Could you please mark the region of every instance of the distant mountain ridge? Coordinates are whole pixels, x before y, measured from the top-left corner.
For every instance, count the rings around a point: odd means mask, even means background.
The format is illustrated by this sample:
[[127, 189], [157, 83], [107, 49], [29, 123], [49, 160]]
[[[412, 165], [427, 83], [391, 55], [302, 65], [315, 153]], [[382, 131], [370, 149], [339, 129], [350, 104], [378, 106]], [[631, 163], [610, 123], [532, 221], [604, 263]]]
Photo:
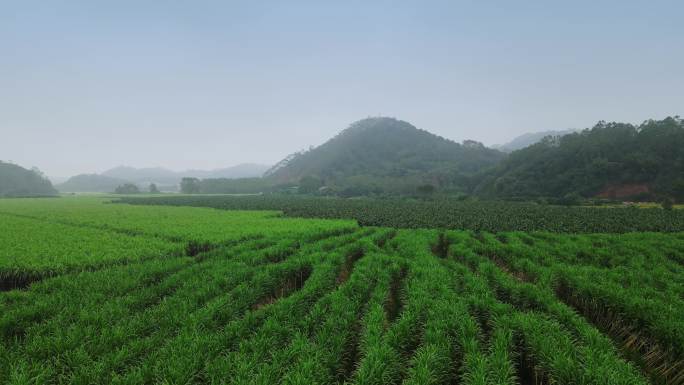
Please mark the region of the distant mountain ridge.
[[56, 188], [61, 192], [76, 192], [83, 193], [88, 192], [107, 193], [114, 192], [117, 186], [128, 183], [128, 180], [97, 174], [80, 174], [70, 178], [64, 182], [56, 185]]
[[491, 147], [507, 153], [519, 150], [539, 142], [544, 138], [548, 136], [562, 136], [576, 132], [579, 130], [571, 129], [564, 130], [553, 130], [530, 133], [526, 133], [516, 137], [507, 143], [502, 145], [495, 145]]
[[271, 166], [249, 163], [244, 163], [233, 166], [219, 169], [209, 170], [196, 170], [174, 171], [160, 167], [150, 168], [137, 168], [126, 166], [119, 166], [102, 172], [101, 175], [126, 180], [135, 183], [149, 183], [151, 182], [163, 184], [178, 184], [183, 177], [193, 177], [202, 179], [211, 178], [226, 178], [230, 179], [260, 177]]
[[137, 184], [141, 190], [147, 190], [150, 183], [154, 183], [163, 191], [176, 191], [180, 182], [183, 177], [193, 177], [203, 179], [225, 178], [230, 179], [237, 179], [261, 176], [269, 167], [264, 165], [245, 163], [230, 167], [212, 170], [198, 170], [174, 171], [159, 167], [149, 168], [136, 168], [128, 166], [119, 166], [105, 171], [99, 174], [80, 174], [72, 177], [56, 186], [59, 191], [66, 192], [113, 192], [117, 186], [127, 183]]

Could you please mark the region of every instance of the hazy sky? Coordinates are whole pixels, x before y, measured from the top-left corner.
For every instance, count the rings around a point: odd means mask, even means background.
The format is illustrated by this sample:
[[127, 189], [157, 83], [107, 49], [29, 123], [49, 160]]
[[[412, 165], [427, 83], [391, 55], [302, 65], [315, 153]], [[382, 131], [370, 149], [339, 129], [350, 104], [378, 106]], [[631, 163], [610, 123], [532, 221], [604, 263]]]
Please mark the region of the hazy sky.
[[684, 6], [682, 1], [307, 1], [60, 1], [0, 0], [0, 158], [28, 167], [36, 166], [52, 176], [67, 176], [83, 172], [97, 172], [117, 165], [162, 166], [174, 169], [223, 167], [243, 162], [274, 163], [293, 151], [321, 143], [357, 119], [380, 115], [393, 116], [453, 140], [474, 139], [489, 144], [505, 142], [519, 134], [541, 130], [589, 127], [599, 120], [636, 122], [684, 113]]

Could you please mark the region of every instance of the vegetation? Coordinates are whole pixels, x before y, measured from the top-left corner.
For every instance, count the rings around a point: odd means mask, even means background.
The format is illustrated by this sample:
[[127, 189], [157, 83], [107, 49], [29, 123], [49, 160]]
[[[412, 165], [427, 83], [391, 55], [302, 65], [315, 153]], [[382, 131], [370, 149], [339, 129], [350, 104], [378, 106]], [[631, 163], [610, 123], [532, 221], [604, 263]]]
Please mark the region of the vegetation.
[[207, 194], [251, 194], [271, 190], [272, 186], [265, 179], [259, 178], [243, 178], [237, 179], [213, 178], [211, 179], [203, 179], [195, 183], [198, 185], [194, 190], [198, 193]]
[[130, 183], [126, 183], [116, 187], [116, 188], [113, 193], [120, 194], [139, 194], [140, 190], [137, 185]]
[[528, 147], [541, 141], [546, 137], [550, 136], [553, 137], [558, 137], [577, 132], [577, 130], [570, 129], [566, 130], [557, 130], [528, 133], [518, 136], [506, 144], [495, 146], [492, 148], [508, 153]]
[[52, 196], [57, 194], [50, 181], [42, 175], [40, 171], [36, 169], [28, 170], [17, 165], [0, 161], [0, 197], [17, 197], [40, 196]]
[[638, 126], [622, 123], [610, 123], [600, 122], [591, 129], [559, 137], [548, 137], [538, 143], [513, 153], [492, 172], [484, 174], [484, 180], [474, 192], [479, 195], [513, 198], [562, 197], [573, 193], [583, 197], [601, 196], [610, 198], [659, 200], [661, 196], [672, 198], [679, 202], [684, 202], [684, 121], [677, 117], [659, 121], [649, 120]]
[[180, 189], [181, 193], [188, 194], [195, 194], [201, 192], [200, 185], [200, 181], [198, 178], [190, 177], [183, 177], [180, 184]]
[[95, 174], [80, 174], [82, 175], [77, 175], [70, 178], [65, 182], [56, 186], [59, 191], [64, 192], [90, 192], [111, 193], [119, 186], [128, 182], [126, 180]]
[[[684, 264], [683, 233], [609, 234], [568, 235], [543, 232], [487, 232], [361, 228], [347, 221], [281, 218], [272, 212], [219, 211], [207, 208], [115, 205], [91, 197], [0, 201], [0, 223], [21, 230], [22, 241], [0, 236], [0, 250], [11, 250], [15, 258], [2, 260], [8, 271], [27, 272], [66, 264], [28, 286], [0, 292], [0, 383], [70, 384], [77, 383], [109, 383], [440, 384], [684, 384]], [[41, 257], [40, 250], [19, 246], [45, 237], [63, 248], [62, 252]], [[211, 242], [211, 247], [201, 250], [180, 247], [193, 238]], [[101, 264], [75, 248], [82, 243], [104, 256]], [[120, 238], [129, 239], [127, 253], [106, 254]], [[71, 238], [63, 242], [51, 235], [67, 233]]]
[[502, 152], [486, 148], [478, 142], [468, 141], [460, 144], [418, 129], [406, 122], [390, 118], [369, 118], [354, 123], [335, 137], [315, 148], [289, 157], [264, 175], [273, 186], [285, 183], [306, 184], [302, 191], [311, 192], [310, 184], [315, 180], [322, 186], [326, 186], [337, 195], [352, 196], [388, 193], [397, 194], [414, 194], [418, 186], [435, 183], [443, 191], [463, 191], [467, 189], [471, 176], [486, 167], [494, 165], [505, 156]]
[[63, 224], [14, 215], [0, 214], [0, 283], [0, 287], [20, 286], [40, 278], [70, 271], [136, 260], [172, 255], [183, 250], [180, 244], [167, 242], [155, 237], [131, 236], [116, 232], [87, 227]]
[[600, 122], [592, 128], [581, 131], [559, 131], [557, 136], [547, 136], [540, 141], [533, 135], [520, 138], [519, 143], [535, 143], [507, 155], [469, 140], [459, 144], [418, 129], [406, 122], [389, 118], [370, 118], [359, 121], [322, 145], [303, 152], [292, 154], [268, 171], [263, 178], [227, 179], [223, 178], [185, 179], [183, 193], [238, 194], [281, 192], [349, 197], [366, 196], [425, 196], [434, 193], [450, 195], [467, 194], [485, 198], [524, 200], [545, 199], [556, 204], [575, 205], [589, 198], [661, 201], [666, 198], [684, 203], [684, 123], [679, 117], [650, 120], [638, 126], [629, 124]]
[[356, 226], [352, 221], [308, 220], [297, 218], [282, 218], [278, 212], [270, 211], [235, 211], [228, 214], [224, 211], [208, 208], [143, 206], [132, 209], [130, 205], [102, 203], [109, 201], [101, 198], [73, 197], [74, 198], [44, 199], [0, 200], [0, 214], [18, 215], [25, 217], [74, 226], [83, 226], [133, 235], [140, 235], [157, 237], [174, 242], [205, 244], [219, 244], [225, 240], [246, 239], [259, 236], [267, 229], [272, 234], [290, 233], [298, 235], [311, 230], [323, 232], [333, 232], [339, 228], [351, 228]]
[[351, 199], [277, 195], [257, 196], [175, 196], [144, 198], [124, 198], [123, 202], [135, 204], [210, 207], [229, 210], [279, 210], [292, 217], [319, 218], [339, 218], [356, 219], [361, 226], [381, 226], [399, 228], [444, 228], [494, 232], [505, 231], [545, 231], [561, 233], [598, 233], [602, 232], [619, 233], [639, 231], [652, 231], [673, 232], [684, 231], [684, 210], [664, 210], [660, 208], [622, 208], [566, 207], [517, 202], [476, 201], [453, 199], [417, 200], [399, 199]]

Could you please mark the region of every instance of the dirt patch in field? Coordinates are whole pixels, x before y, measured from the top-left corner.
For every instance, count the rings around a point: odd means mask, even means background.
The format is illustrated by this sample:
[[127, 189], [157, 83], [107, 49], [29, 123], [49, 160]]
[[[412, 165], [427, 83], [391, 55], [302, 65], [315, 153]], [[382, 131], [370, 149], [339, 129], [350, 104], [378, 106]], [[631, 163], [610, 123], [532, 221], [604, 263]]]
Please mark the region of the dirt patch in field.
[[384, 304], [387, 322], [388, 326], [396, 320], [403, 309], [404, 304], [402, 296], [403, 292], [403, 283], [407, 274], [407, 269], [404, 267], [393, 277], [387, 299]]
[[518, 383], [522, 385], [543, 385], [550, 384], [548, 377], [535, 362], [525, 343], [520, 336], [516, 336], [516, 341], [517, 351], [515, 363], [515, 367], [517, 372]]
[[617, 185], [609, 185], [603, 188], [596, 196], [596, 197], [608, 199], [617, 199], [624, 198], [633, 197], [641, 195], [647, 195], [651, 193], [649, 186], [645, 184], [621, 184]]
[[8, 276], [0, 278], [0, 292], [14, 290], [21, 290], [26, 289], [33, 283], [42, 279], [36, 276]]
[[535, 278], [530, 276], [523, 271], [513, 270], [515, 269], [510, 268], [508, 264], [500, 257], [496, 255], [492, 255], [487, 257], [501, 270], [518, 281], [518, 282], [535, 283]]
[[359, 248], [350, 253], [346, 258], [337, 276], [336, 283], [338, 286], [344, 284], [348, 280], [352, 273], [354, 265], [357, 261], [363, 257], [365, 253], [363, 249]]
[[432, 244], [431, 250], [434, 255], [440, 258], [445, 258], [448, 256], [448, 252], [450, 244], [450, 241], [444, 232], [439, 233], [436, 243]]
[[186, 255], [191, 257], [195, 257], [201, 253], [207, 252], [213, 249], [215, 246], [209, 243], [205, 242], [194, 241], [190, 241], [186, 244], [185, 251]]

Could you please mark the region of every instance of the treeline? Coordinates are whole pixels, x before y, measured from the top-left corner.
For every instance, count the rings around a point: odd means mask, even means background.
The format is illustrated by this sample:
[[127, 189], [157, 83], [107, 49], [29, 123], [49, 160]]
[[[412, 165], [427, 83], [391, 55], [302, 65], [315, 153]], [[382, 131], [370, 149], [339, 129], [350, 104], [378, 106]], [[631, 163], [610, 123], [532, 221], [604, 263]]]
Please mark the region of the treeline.
[[512, 231], [540, 231], [564, 233], [622, 233], [648, 231], [667, 232], [684, 232], [684, 210], [623, 208], [566, 207], [525, 202], [474, 201], [447, 198], [430, 200], [417, 200], [401, 198], [378, 199], [368, 198], [349, 199], [295, 195], [266, 194], [259, 196], [187, 196], [169, 195], [162, 197], [139, 198], [133, 197], [123, 198], [120, 202], [134, 204], [209, 207], [228, 210], [278, 210], [291, 217], [340, 219], [356, 219], [361, 226], [376, 226], [400, 228], [444, 228], [491, 232]]
[[180, 189], [182, 193], [222, 194], [287, 193], [348, 197], [367, 196], [410, 196], [425, 197], [469, 195], [487, 199], [534, 200], [555, 204], [575, 204], [591, 199], [610, 201], [650, 200], [684, 202], [684, 123], [678, 116], [660, 120], [649, 120], [639, 125], [600, 122], [592, 128], [561, 136], [549, 136], [537, 143], [507, 155], [488, 149], [476, 142], [468, 141], [458, 144], [417, 129], [405, 122], [387, 118], [373, 118], [358, 122], [321, 146], [291, 157], [277, 165], [262, 178], [210, 179], [184, 178]]
[[180, 188], [180, 192], [186, 194], [250, 194], [266, 192], [273, 192], [277, 190], [269, 181], [263, 178], [241, 178], [237, 179], [221, 178], [216, 178], [202, 179], [190, 177], [186, 177], [181, 179]]
[[650, 120], [638, 126], [624, 123], [612, 123], [600, 122], [590, 129], [560, 137], [547, 137], [540, 142], [514, 152], [493, 170], [481, 174], [482, 181], [472, 192], [479, 196], [525, 199], [543, 197], [563, 197], [567, 199], [597, 197], [612, 199], [632, 199], [636, 200], [671, 199], [684, 202], [684, 122], [678, 117], [669, 117], [660, 121]]
[[26, 197], [49, 196], [53, 196], [59, 193], [54, 189], [50, 181], [36, 168], [29, 170], [14, 164], [0, 161], [0, 197]]

